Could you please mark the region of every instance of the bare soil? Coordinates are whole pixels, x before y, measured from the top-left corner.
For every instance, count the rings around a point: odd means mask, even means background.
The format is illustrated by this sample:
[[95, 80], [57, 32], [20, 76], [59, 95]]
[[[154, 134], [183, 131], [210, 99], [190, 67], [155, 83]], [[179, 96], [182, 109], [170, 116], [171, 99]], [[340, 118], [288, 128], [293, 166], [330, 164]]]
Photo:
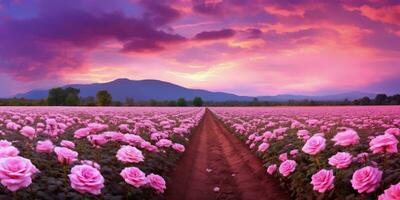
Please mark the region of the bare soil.
[[[242, 199], [247, 200], [256, 200], [261, 199], [265, 200], [272, 199], [277, 199], [281, 200], [290, 199], [288, 194], [279, 187], [278, 181], [271, 177], [266, 175], [266, 170], [262, 165], [261, 161], [237, 138], [228, 131], [220, 121], [216, 118], [212, 112], [207, 109], [203, 120], [192, 137], [189, 146], [182, 158], [178, 161], [178, 165], [172, 173], [170, 181], [168, 181], [166, 196], [166, 200], [182, 200], [186, 199], [195, 200], [205, 200], [209, 199], [230, 200]], [[217, 186], [220, 191], [213, 191]]]

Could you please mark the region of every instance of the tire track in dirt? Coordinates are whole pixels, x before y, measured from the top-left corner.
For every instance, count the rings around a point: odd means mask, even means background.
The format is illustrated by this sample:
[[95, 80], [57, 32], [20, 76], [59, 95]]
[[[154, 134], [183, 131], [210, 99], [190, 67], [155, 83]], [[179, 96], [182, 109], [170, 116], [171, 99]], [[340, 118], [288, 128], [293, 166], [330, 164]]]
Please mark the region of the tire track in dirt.
[[[166, 199], [175, 200], [181, 200], [185, 199], [196, 200], [215, 199], [226, 200], [247, 199], [251, 200], [258, 199], [289, 199], [289, 195], [285, 194], [279, 186], [278, 181], [266, 175], [266, 170], [262, 165], [261, 161], [249, 151], [245, 145], [225, 128], [222, 123], [218, 121], [211, 111], [207, 109], [203, 120], [192, 137], [189, 145], [185, 153], [175, 169], [167, 186]], [[212, 191], [216, 187], [221, 189], [217, 192]], [[205, 169], [211, 169], [210, 173]]]

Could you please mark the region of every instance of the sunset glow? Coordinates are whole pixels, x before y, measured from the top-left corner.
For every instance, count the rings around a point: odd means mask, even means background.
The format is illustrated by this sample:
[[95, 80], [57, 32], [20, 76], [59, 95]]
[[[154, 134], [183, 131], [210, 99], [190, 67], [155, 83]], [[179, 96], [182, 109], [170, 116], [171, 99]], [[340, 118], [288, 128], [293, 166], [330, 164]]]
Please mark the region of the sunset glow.
[[218, 1], [194, 0], [143, 1], [137, 0], [83, 0], [55, 1], [27, 0], [0, 0], [0, 88], [3, 92], [0, 97], [7, 97], [33, 89], [75, 83], [107, 82], [118, 78], [143, 79], [157, 79], [174, 83], [187, 87], [235, 93], [241, 95], [309, 94], [328, 94], [352, 91], [396, 93], [400, 88], [400, 5], [398, 1], [315, 1], [305, 0], [288, 2], [279, 0], [269, 1], [222, 0]]

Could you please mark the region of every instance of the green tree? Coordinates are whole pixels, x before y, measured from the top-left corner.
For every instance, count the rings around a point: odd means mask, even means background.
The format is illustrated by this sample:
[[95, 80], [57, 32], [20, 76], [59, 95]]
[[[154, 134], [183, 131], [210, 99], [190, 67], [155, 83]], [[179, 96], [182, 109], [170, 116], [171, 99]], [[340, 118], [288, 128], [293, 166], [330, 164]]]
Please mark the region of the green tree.
[[362, 105], [370, 105], [371, 103], [371, 101], [369, 97], [366, 96], [364, 97], [359, 100], [359, 104]]
[[193, 100], [193, 105], [197, 107], [199, 107], [203, 106], [203, 101], [201, 97], [195, 97]]
[[78, 106], [80, 102], [80, 100], [77, 94], [71, 93], [69, 93], [66, 98], [65, 101], [65, 105], [68, 106]]
[[103, 106], [107, 106], [111, 105], [112, 101], [112, 97], [107, 90], [99, 90], [96, 94], [96, 99], [97, 105]]
[[182, 106], [187, 106], [187, 102], [186, 102], [185, 98], [181, 98], [183, 97], [179, 98], [178, 98], [177, 102], [177, 106], [184, 107]]
[[377, 94], [375, 98], [375, 104], [380, 105], [385, 105], [383, 104], [388, 103], [386, 102], [387, 98], [387, 95], [385, 94]]
[[66, 94], [64, 90], [61, 88], [53, 88], [49, 90], [48, 100], [48, 104], [51, 106], [57, 106], [64, 105], [65, 101]]

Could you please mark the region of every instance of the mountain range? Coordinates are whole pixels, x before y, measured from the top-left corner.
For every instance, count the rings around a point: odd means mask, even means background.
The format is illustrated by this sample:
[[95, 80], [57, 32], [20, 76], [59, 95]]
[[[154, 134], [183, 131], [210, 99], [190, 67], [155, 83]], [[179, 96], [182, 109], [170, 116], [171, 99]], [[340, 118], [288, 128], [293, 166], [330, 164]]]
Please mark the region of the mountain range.
[[[95, 96], [97, 91], [101, 90], [105, 90], [109, 91], [113, 98], [113, 100], [123, 101], [127, 98], [130, 97], [136, 100], [148, 100], [152, 99], [157, 100], [175, 100], [180, 97], [184, 97], [186, 99], [192, 99], [197, 96], [201, 97], [207, 101], [249, 101], [256, 97], [250, 96], [241, 96], [229, 93], [221, 92], [214, 92], [198, 89], [190, 89], [168, 82], [157, 80], [133, 80], [123, 78], [104, 83], [80, 84], [74, 84], [62, 86], [64, 88], [71, 87], [80, 89], [80, 96], [84, 97]], [[376, 94], [359, 92], [346, 92], [348, 93], [343, 93], [331, 95], [311, 96], [286, 94], [271, 96], [255, 96], [261, 101], [277, 101], [300, 100], [308, 99], [309, 100], [330, 101], [347, 99], [352, 100], [366, 96], [371, 98], [375, 97]], [[48, 97], [48, 89], [45, 90], [34, 90], [24, 93], [18, 94], [14, 97], [20, 98], [33, 99], [40, 99]]]

